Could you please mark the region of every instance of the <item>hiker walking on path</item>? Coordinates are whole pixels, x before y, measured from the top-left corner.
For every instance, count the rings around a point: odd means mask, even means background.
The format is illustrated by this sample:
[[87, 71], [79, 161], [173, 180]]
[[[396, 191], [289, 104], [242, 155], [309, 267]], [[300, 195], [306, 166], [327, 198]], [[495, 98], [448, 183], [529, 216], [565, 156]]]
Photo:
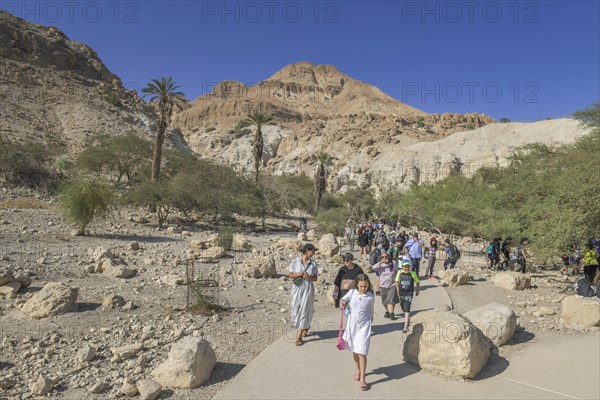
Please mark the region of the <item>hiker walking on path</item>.
[[371, 322], [374, 312], [374, 305], [375, 299], [371, 282], [366, 274], [360, 274], [355, 280], [355, 285], [356, 289], [351, 290], [341, 299], [342, 307], [350, 311], [343, 337], [346, 343], [346, 349], [352, 351], [356, 370], [354, 376], [354, 380], [359, 381], [361, 390], [367, 390], [368, 388], [365, 378], [368, 351], [369, 351], [371, 331]]
[[502, 263], [502, 269], [507, 270], [508, 270], [509, 266], [510, 256], [510, 244], [513, 238], [509, 236], [503, 240], [500, 246], [500, 251], [502, 255], [503, 258]]
[[407, 334], [410, 323], [410, 311], [413, 298], [413, 293], [416, 284], [416, 291], [415, 295], [418, 296], [420, 289], [420, 281], [417, 274], [414, 271], [410, 270], [411, 264], [407, 261], [403, 261], [401, 270], [397, 274], [395, 281], [401, 307], [404, 313], [404, 325], [403, 332]]
[[350, 251], [353, 252], [355, 247], [356, 236], [357, 232], [357, 228], [351, 228], [350, 231], [348, 239], [349, 239]]
[[591, 283], [595, 276], [599, 266], [598, 263], [598, 255], [595, 244], [595, 239], [589, 239], [582, 254], [583, 265], [583, 269], [584, 277]]
[[396, 288], [394, 280], [398, 271], [397, 265], [388, 253], [382, 253], [380, 261], [372, 267], [379, 275], [379, 289], [383, 306], [386, 310], [383, 318], [390, 318], [391, 320], [395, 320], [395, 305], [399, 302]]
[[445, 239], [445, 243], [446, 245], [444, 249], [444, 255], [445, 255], [443, 267], [445, 272], [448, 268], [453, 269], [459, 258], [460, 253], [458, 249], [455, 245], [451, 243], [450, 239]]
[[342, 259], [345, 265], [340, 268], [334, 282], [334, 286], [333, 297], [335, 301], [335, 307], [339, 309], [341, 298], [347, 294], [349, 290], [354, 289], [355, 278], [359, 275], [364, 273], [361, 267], [354, 263], [352, 253], [349, 252], [342, 255]]
[[367, 257], [369, 253], [367, 253], [368, 240], [366, 230], [365, 228], [361, 226], [358, 232], [358, 244], [360, 248], [360, 259], [362, 260]]
[[291, 317], [296, 329], [298, 329], [297, 338], [295, 344], [300, 347], [303, 343], [302, 338], [306, 336], [313, 317], [315, 296], [315, 290], [313, 282], [317, 281], [318, 271], [316, 263], [312, 258], [318, 249], [311, 243], [306, 243], [302, 250], [302, 255], [294, 259], [290, 265], [290, 274], [287, 276], [293, 280], [293, 286], [291, 292]]
[[424, 244], [422, 240], [418, 238], [418, 232], [412, 232], [412, 238], [406, 243], [404, 247], [408, 252], [411, 262], [411, 270], [415, 272], [419, 277], [419, 272], [420, 264], [423, 254]]
[[436, 260], [436, 254], [438, 249], [438, 245], [436, 237], [431, 237], [429, 245], [426, 250], [425, 256], [427, 260], [427, 265], [425, 277], [432, 279], [434, 278], [433, 270]]
[[525, 273], [526, 269], [526, 266], [528, 255], [526, 248], [527, 244], [529, 243], [527, 237], [523, 237], [525, 238], [521, 238], [520, 242], [517, 248], [517, 263], [519, 266], [517, 272], [520, 272]]

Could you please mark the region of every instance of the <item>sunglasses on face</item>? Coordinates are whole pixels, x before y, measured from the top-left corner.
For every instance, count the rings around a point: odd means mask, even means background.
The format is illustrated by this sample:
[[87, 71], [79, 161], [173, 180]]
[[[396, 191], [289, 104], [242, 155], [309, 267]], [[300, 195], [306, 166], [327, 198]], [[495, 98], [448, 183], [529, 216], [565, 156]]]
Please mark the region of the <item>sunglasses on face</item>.
[[345, 262], [346, 261], [352, 261], [352, 259], [343, 258], [342, 260]]

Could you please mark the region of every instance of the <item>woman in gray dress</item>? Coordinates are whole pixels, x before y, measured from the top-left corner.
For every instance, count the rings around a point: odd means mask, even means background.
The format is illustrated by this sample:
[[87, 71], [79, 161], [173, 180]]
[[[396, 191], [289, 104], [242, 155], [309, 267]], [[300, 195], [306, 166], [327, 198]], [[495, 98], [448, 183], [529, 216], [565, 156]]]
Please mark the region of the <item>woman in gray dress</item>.
[[308, 243], [303, 246], [302, 255], [294, 259], [290, 265], [290, 274], [287, 276], [293, 280], [293, 286], [291, 292], [291, 317], [295, 327], [298, 331], [295, 344], [299, 346], [303, 344], [302, 338], [306, 336], [312, 320], [314, 310], [315, 290], [313, 282], [317, 281], [318, 271], [315, 261], [312, 258], [318, 249], [312, 243]]

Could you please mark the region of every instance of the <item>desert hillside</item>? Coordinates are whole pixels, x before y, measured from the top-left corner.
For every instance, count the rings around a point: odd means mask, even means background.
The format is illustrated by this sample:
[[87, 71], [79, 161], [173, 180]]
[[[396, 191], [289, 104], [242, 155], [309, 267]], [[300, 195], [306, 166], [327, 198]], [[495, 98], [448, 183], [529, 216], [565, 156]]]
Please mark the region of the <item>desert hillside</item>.
[[[63, 32], [57, 29], [27, 22], [8, 13], [0, 10], [0, 121], [0, 135], [4, 138], [20, 140], [38, 140], [58, 146], [66, 152], [73, 152], [80, 148], [85, 141], [99, 134], [121, 134], [132, 131], [146, 137], [154, 135], [154, 112], [134, 91], [125, 89], [121, 80], [106, 67], [93, 49], [86, 45], [69, 39]], [[170, 138], [178, 144], [185, 144], [172, 134]]]

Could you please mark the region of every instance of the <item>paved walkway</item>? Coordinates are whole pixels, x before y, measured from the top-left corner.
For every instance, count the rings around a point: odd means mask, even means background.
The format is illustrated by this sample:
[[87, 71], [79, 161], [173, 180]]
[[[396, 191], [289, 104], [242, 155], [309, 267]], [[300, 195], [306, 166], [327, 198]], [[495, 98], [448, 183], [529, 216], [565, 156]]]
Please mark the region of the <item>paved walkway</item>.
[[[403, 341], [406, 337], [401, 331], [403, 323], [401, 319], [393, 321], [383, 318], [383, 306], [377, 302], [366, 377], [371, 389], [362, 393], [352, 377], [354, 369], [351, 352], [336, 350], [339, 315], [337, 310], [315, 322], [304, 345], [298, 348], [293, 344], [295, 331], [271, 344], [240, 372], [214, 399], [461, 399], [600, 399], [600, 333], [593, 333], [575, 342], [567, 335], [550, 343], [540, 343], [527, 348], [511, 357], [510, 363], [499, 356], [489, 363], [476, 380], [465, 382], [452, 381], [421, 371], [418, 367], [404, 362], [402, 358]], [[445, 290], [434, 281], [426, 279], [420, 296], [416, 298], [413, 306], [415, 311], [429, 310], [439, 305], [450, 305], [451, 301]]]

